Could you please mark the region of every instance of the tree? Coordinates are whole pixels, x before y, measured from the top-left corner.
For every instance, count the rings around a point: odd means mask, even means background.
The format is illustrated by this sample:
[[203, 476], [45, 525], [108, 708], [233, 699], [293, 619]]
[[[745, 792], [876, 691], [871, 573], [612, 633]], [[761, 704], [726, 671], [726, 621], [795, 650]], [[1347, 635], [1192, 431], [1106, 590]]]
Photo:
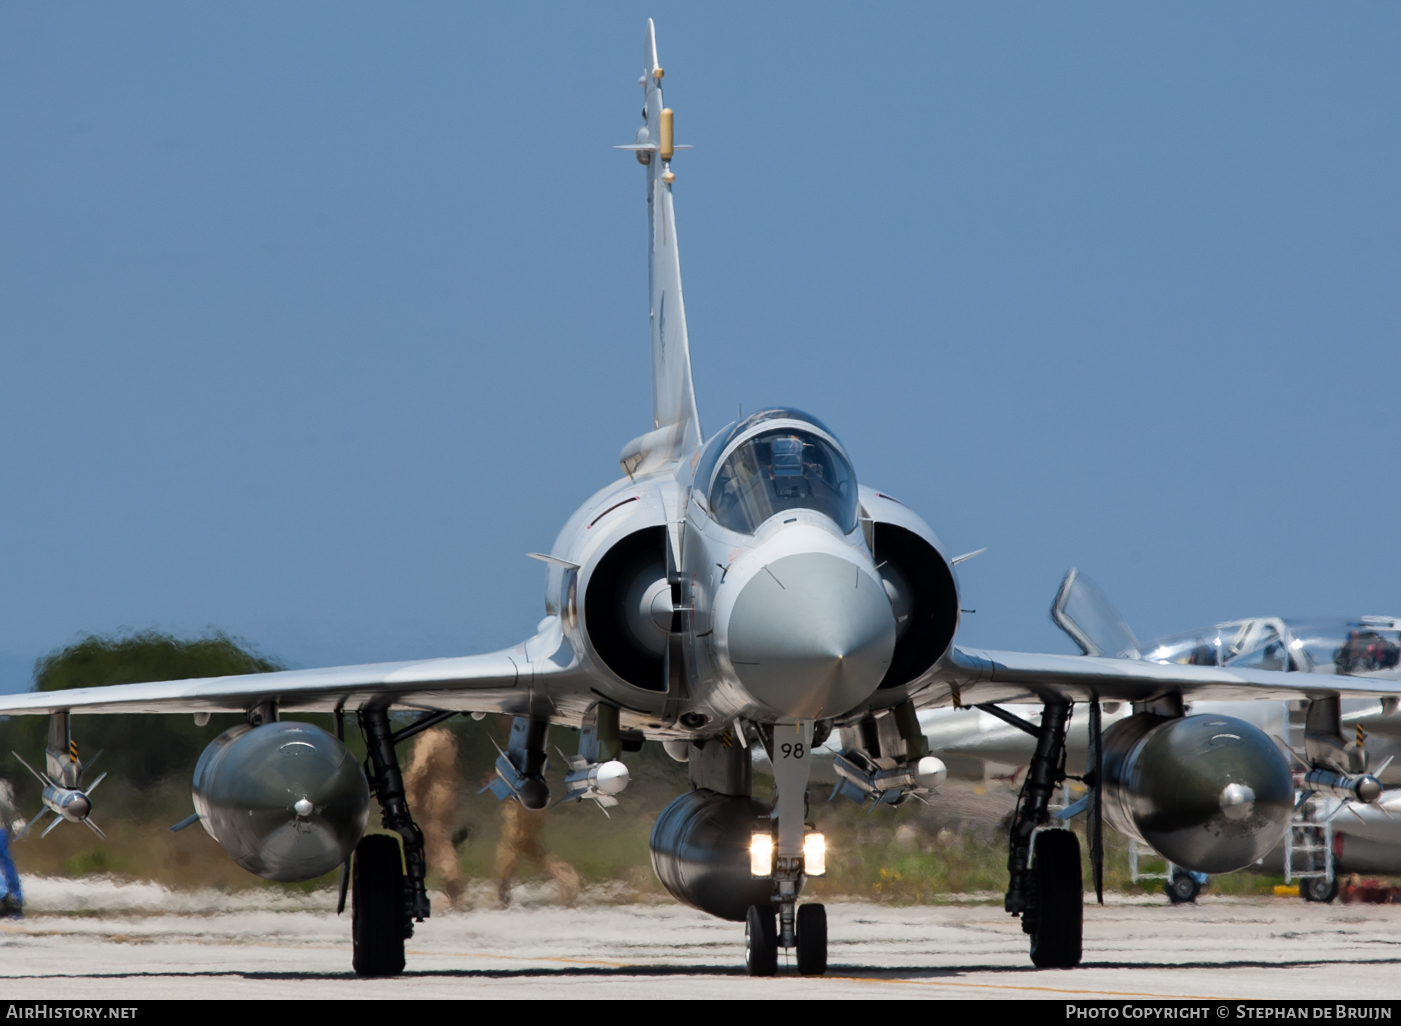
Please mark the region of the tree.
[[[155, 681], [238, 675], [285, 669], [281, 663], [262, 655], [246, 642], [217, 631], [192, 639], [181, 639], [152, 630], [123, 636], [88, 635], [35, 661], [34, 689], [44, 691]], [[189, 714], [78, 715], [72, 716], [72, 734], [85, 761], [104, 749], [99, 769], [112, 773], [104, 789], [136, 797], [170, 777], [190, 774], [202, 749], [222, 731], [242, 721], [241, 714], [214, 715], [206, 726], [197, 726]], [[10, 753], [13, 748], [32, 765], [41, 766], [49, 719], [43, 715], [0, 718], [0, 775], [13, 781], [26, 807], [36, 805], [39, 786]]]

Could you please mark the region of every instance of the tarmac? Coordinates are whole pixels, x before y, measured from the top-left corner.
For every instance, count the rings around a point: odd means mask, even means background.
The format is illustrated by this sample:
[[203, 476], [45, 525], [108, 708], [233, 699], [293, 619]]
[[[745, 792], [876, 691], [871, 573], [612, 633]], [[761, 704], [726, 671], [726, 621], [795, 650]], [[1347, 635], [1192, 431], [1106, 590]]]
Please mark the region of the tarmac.
[[1106, 907], [1086, 906], [1084, 964], [1075, 970], [1036, 970], [1028, 961], [1026, 936], [991, 895], [977, 895], [945, 905], [903, 907], [852, 901], [828, 903], [830, 969], [824, 978], [804, 978], [782, 963], [776, 978], [750, 979], [742, 971], [743, 925], [720, 921], [674, 903], [624, 904], [537, 905], [461, 912], [437, 910], [408, 943], [408, 971], [395, 978], [359, 979], [350, 972], [350, 916], [334, 914], [334, 893], [298, 895], [268, 890], [169, 892], [155, 886], [94, 881], [32, 880], [27, 919], [0, 922], [0, 996], [5, 999], [346, 998], [1035, 998], [1057, 1000], [1196, 998], [1226, 1001], [1256, 999], [1393, 999], [1401, 995], [1401, 906], [1309, 904], [1296, 898], [1237, 899], [1203, 896], [1196, 905], [1172, 907], [1164, 899], [1109, 896]]

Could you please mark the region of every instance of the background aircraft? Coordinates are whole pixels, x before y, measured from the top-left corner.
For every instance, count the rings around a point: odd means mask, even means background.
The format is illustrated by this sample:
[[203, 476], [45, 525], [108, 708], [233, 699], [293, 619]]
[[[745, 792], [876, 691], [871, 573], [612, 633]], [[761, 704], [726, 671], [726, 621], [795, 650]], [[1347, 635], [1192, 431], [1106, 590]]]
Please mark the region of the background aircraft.
[[[746, 965], [753, 975], [773, 974], [779, 946], [795, 948], [800, 973], [826, 971], [826, 919], [821, 904], [798, 904], [803, 881], [824, 871], [824, 840], [804, 822], [812, 750], [839, 731], [841, 749], [833, 764], [851, 797], [892, 805], [930, 788], [940, 777], [917, 721], [919, 708], [975, 704], [997, 716], [1000, 702], [1038, 700], [1040, 724], [1008, 718], [1037, 741], [1012, 829], [1006, 909], [1021, 918], [1037, 966], [1078, 964], [1083, 896], [1078, 839], [1051, 821], [1049, 799], [1066, 776], [1066, 730], [1078, 705], [1088, 726], [1086, 811], [1096, 889], [1101, 885], [1103, 820], [1197, 872], [1221, 872], [1251, 863], [1283, 836], [1293, 804], [1290, 764], [1267, 734], [1237, 717], [1185, 715], [1190, 701], [1268, 698], [1306, 700], [1306, 787], [1351, 802], [1374, 802], [1381, 791], [1358, 744], [1343, 733], [1338, 702], [1345, 696], [1397, 697], [1401, 688], [1392, 681], [1236, 666], [1162, 663], [1137, 658], [1075, 602], [1085, 591], [1062, 588], [1067, 621], [1077, 626], [1084, 656], [1030, 654], [955, 646], [963, 614], [955, 563], [923, 519], [890, 495], [858, 482], [849, 453], [823, 421], [789, 406], [761, 409], [708, 437], [702, 433], [692, 383], [674, 204], [675, 119], [660, 93], [664, 75], [649, 22], [642, 66], [643, 124], [624, 148], [643, 165], [647, 191], [653, 418], [651, 426], [618, 455], [622, 474], [569, 517], [550, 552], [530, 554], [547, 565], [546, 618], [521, 646], [483, 655], [11, 696], [0, 703], [0, 714], [50, 714], [53, 737], [71, 744], [72, 714], [143, 712], [243, 712], [247, 722], [215, 738], [194, 768], [195, 817], [240, 865], [269, 879], [308, 879], [340, 863], [353, 897], [353, 964], [361, 974], [396, 972], [404, 965], [404, 938], [429, 914], [421, 834], [406, 803], [395, 745], [459, 711], [512, 716], [510, 743], [496, 762], [496, 796], [538, 811], [551, 799], [542, 776], [552, 724], [579, 728], [566, 796], [608, 805], [628, 784], [615, 754], [644, 737], [684, 744], [692, 787], [660, 814], [652, 838], [653, 864], [662, 883], [683, 902], [746, 923]], [[749, 746], [762, 745], [775, 771], [773, 801], [753, 796]], [[341, 741], [348, 712], [363, 732], [369, 754], [364, 775]], [[281, 716], [301, 710], [333, 712], [337, 737]], [[404, 848], [383, 835], [363, 836], [372, 796]], [[1101, 702], [1132, 703], [1134, 714], [1101, 731]], [[413, 725], [393, 730], [391, 708], [420, 711]]]
[[[1391, 617], [1368, 616], [1351, 618], [1294, 619], [1262, 616], [1174, 634], [1142, 646], [1144, 659], [1190, 665], [1240, 665], [1294, 671], [1327, 668], [1336, 672], [1392, 680], [1401, 679], [1401, 621]], [[1305, 878], [1301, 893], [1311, 900], [1329, 900], [1336, 891], [1336, 874], [1352, 872], [1401, 872], [1401, 822], [1390, 815], [1390, 791], [1376, 805], [1341, 808], [1337, 800], [1319, 797], [1303, 807], [1301, 822], [1330, 823], [1327, 840], [1333, 849], [1324, 878]], [[1034, 740], [1025, 732], [984, 710], [942, 710], [923, 711], [919, 716], [931, 749], [957, 774], [1009, 774], [1014, 781], [1034, 756]], [[1362, 729], [1368, 761], [1382, 784], [1401, 785], [1401, 768], [1395, 760], [1401, 753], [1401, 720], [1394, 701], [1344, 700], [1341, 721], [1345, 730]], [[1076, 623], [1067, 622], [1064, 599], [1068, 590], [1085, 592], [1077, 597], [1082, 619], [1102, 634], [1101, 643], [1136, 653], [1140, 646], [1119, 614], [1088, 579], [1071, 570], [1051, 614], [1073, 638], [1084, 637]], [[1305, 702], [1205, 702], [1191, 703], [1191, 714], [1218, 714], [1246, 720], [1297, 753], [1304, 746]], [[1067, 734], [1068, 762], [1079, 763], [1089, 748], [1086, 725], [1073, 723]], [[1173, 900], [1192, 900], [1197, 892], [1184, 873], [1180, 887], [1171, 868], [1165, 886]], [[1282, 844], [1260, 863], [1268, 871], [1279, 871], [1288, 853]], [[1106, 704], [1103, 721], [1110, 724], [1132, 714], [1129, 708]], [[1002, 710], [1031, 722], [1039, 710], [1033, 706], [1005, 706]], [[1303, 866], [1296, 856], [1292, 868]]]

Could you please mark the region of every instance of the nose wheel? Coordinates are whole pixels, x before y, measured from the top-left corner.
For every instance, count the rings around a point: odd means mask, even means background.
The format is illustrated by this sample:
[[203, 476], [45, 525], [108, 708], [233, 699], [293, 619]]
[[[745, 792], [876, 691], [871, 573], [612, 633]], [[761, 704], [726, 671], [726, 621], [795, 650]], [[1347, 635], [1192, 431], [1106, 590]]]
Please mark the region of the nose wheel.
[[746, 918], [745, 943], [745, 968], [749, 976], [772, 976], [776, 974], [778, 945], [776, 915], [773, 909], [750, 906]]
[[[750, 906], [746, 918], [745, 945], [745, 968], [749, 976], [772, 976], [777, 974], [779, 941], [776, 913], [772, 907], [764, 908]], [[807, 904], [797, 908], [795, 918], [795, 948], [798, 973], [805, 976], [823, 975], [827, 967], [827, 924], [825, 908], [822, 904]]]
[[797, 965], [799, 973], [805, 976], [823, 975], [827, 967], [827, 925], [825, 907], [820, 904], [806, 904], [797, 908], [796, 921], [796, 943]]

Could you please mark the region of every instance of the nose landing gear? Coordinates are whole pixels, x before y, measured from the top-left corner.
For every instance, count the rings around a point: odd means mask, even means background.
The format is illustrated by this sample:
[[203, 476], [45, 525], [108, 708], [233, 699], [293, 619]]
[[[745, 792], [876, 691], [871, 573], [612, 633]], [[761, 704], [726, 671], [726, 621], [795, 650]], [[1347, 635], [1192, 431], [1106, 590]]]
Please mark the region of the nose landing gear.
[[819, 904], [796, 905], [806, 869], [805, 820], [814, 723], [808, 721], [796, 724], [772, 726], [769, 756], [774, 769], [777, 838], [772, 865], [773, 897], [770, 907], [750, 906], [746, 918], [745, 965], [750, 976], [770, 976], [777, 973], [777, 948], [796, 949], [798, 971], [804, 975], [822, 975], [827, 969], [827, 934], [825, 908]]
[[[822, 904], [810, 903], [796, 908], [794, 945], [798, 972], [805, 976], [819, 976], [825, 974], [827, 966], [827, 924], [825, 908]], [[777, 974], [779, 941], [776, 912], [772, 909], [750, 906], [746, 919], [745, 946], [745, 968], [749, 976], [772, 976]]]

